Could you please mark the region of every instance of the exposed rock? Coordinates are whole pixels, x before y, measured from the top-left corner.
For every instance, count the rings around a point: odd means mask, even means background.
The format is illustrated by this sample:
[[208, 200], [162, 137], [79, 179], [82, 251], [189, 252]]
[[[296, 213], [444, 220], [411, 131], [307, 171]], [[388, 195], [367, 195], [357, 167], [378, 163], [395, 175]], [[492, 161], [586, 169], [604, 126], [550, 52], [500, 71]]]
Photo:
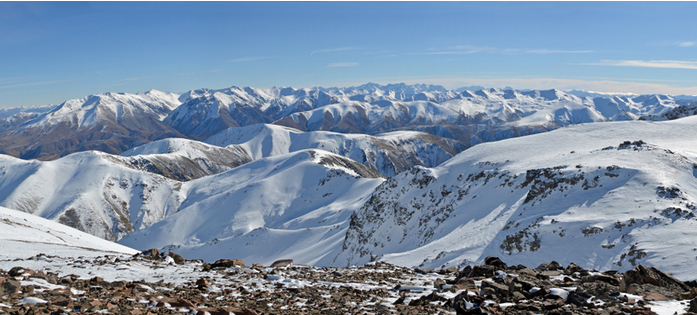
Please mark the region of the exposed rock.
[[241, 260], [235, 259], [230, 260], [228, 259], [219, 259], [211, 265], [211, 268], [216, 268], [220, 267], [227, 268], [236, 266], [245, 267], [245, 263]]
[[485, 265], [493, 266], [497, 268], [497, 270], [501, 270], [508, 269], [508, 266], [499, 258], [490, 256], [485, 258]]
[[697, 313], [697, 299], [692, 299], [690, 302], [688, 311], [690, 312]]
[[559, 270], [564, 268], [557, 262], [555, 261], [549, 261], [551, 262], [541, 264], [541, 265], [536, 268], [537, 270], [546, 271], [554, 271]]
[[160, 259], [160, 253], [158, 249], [154, 248], [151, 249], [143, 251], [135, 255], [148, 259]]
[[20, 288], [20, 282], [16, 280], [12, 279], [4, 279], [4, 280], [0, 282], [0, 296], [16, 294], [17, 292]]
[[[280, 267], [264, 267], [256, 265], [254, 269], [242, 268], [240, 261], [228, 260], [217, 261], [214, 268], [204, 268], [202, 261], [185, 261], [183, 266], [171, 265], [162, 260], [153, 260], [143, 255], [117, 262], [148, 267], [152, 269], [169, 268], [191, 268], [195, 271], [185, 277], [185, 283], [172, 284], [161, 281], [154, 283], [138, 280], [106, 281], [97, 274], [89, 279], [75, 275], [55, 275], [42, 270], [18, 269], [13, 273], [35, 284], [21, 286], [19, 281], [0, 271], [0, 287], [3, 307], [1, 311], [9, 314], [90, 313], [94, 312], [137, 315], [186, 313], [233, 314], [255, 315], [264, 314], [289, 315], [294, 314], [469, 314], [523, 315], [532, 314], [576, 315], [589, 314], [656, 314], [651, 311], [652, 302], [671, 299], [660, 292], [673, 284], [658, 270], [637, 268], [636, 273], [653, 277], [656, 283], [632, 283], [629, 287], [645, 298], [637, 300], [621, 295], [611, 279], [618, 279], [622, 274], [591, 272], [592, 276], [579, 277], [586, 271], [581, 269], [565, 276], [545, 277], [542, 273], [561, 272], [560, 270], [536, 270], [518, 266], [501, 269], [491, 277], [466, 277], [479, 267], [469, 266], [457, 273], [452, 270], [416, 270], [380, 262], [352, 268], [314, 267], [288, 264]], [[108, 259], [96, 259], [90, 262], [80, 260], [80, 264], [92, 263], [100, 268], [109, 268], [116, 261]], [[47, 278], [60, 283], [60, 287], [50, 287], [34, 280]], [[697, 298], [685, 306], [685, 310], [692, 312], [697, 311]], [[653, 291], [645, 294], [641, 293], [648, 285]], [[31, 298], [32, 304], [23, 303], [23, 298]]]
[[183, 257], [173, 252], [168, 252], [168, 256], [172, 258], [176, 264], [183, 264], [187, 261]]
[[280, 259], [282, 260], [277, 260], [272, 263], [270, 267], [285, 267], [293, 264], [293, 260], [291, 259]]

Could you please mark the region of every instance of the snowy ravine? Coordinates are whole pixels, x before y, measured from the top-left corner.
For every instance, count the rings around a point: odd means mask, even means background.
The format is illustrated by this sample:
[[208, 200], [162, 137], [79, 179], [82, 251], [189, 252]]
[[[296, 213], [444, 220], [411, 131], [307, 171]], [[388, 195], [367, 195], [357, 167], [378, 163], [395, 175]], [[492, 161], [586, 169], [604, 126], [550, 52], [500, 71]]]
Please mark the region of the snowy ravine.
[[178, 192], [182, 183], [159, 175], [138, 170], [138, 165], [131, 164], [129, 159], [94, 151], [89, 151], [72, 154], [54, 161], [27, 161], [0, 154], [0, 206], [18, 210], [56, 221], [96, 236], [109, 240], [117, 240], [129, 233], [158, 221], [176, 210], [180, 200]]
[[572, 261], [586, 268], [604, 270], [612, 269], [627, 270], [640, 263], [661, 268], [682, 279], [696, 278], [692, 271], [697, 253], [697, 222], [695, 218], [697, 191], [697, 116], [665, 122], [620, 122], [571, 126], [547, 133], [477, 145], [435, 168], [417, 168], [390, 178], [378, 187], [364, 206], [352, 216], [342, 251], [331, 264], [339, 266], [358, 265], [377, 260], [408, 266], [432, 268], [464, 265], [482, 261], [487, 256], [502, 256], [507, 262], [534, 265], [553, 259], [565, 265]]
[[345, 235], [349, 216], [364, 202], [366, 197], [384, 180], [379, 173], [349, 159], [320, 150], [305, 150], [274, 157], [270, 157], [249, 163], [224, 173], [191, 181], [182, 185], [181, 192], [185, 197], [176, 213], [144, 229], [128, 235], [118, 242], [141, 249], [158, 248], [175, 252], [187, 257], [213, 261], [220, 258], [233, 258], [268, 264], [282, 257], [294, 259], [298, 263], [327, 266], [339, 250]]
[[259, 124], [237, 128], [229, 128], [209, 138], [204, 142], [227, 148], [231, 147], [243, 149], [255, 160], [271, 156], [275, 156], [307, 149], [318, 149], [331, 152], [351, 159], [373, 169], [378, 171], [385, 176], [392, 176], [416, 165], [431, 167], [438, 165], [467, 148], [459, 142], [451, 139], [431, 135], [427, 133], [410, 131], [398, 131], [374, 136], [359, 134], [344, 134], [324, 131], [304, 132], [287, 127], [265, 124]]

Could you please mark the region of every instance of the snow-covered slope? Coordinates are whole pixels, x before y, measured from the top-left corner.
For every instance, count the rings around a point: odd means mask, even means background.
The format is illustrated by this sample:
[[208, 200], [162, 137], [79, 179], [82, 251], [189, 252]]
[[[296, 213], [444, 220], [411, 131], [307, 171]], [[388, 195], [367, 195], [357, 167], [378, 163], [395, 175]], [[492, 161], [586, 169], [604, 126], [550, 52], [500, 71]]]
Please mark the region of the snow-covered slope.
[[232, 148], [236, 146], [250, 154], [251, 158], [255, 160], [266, 157], [279, 155], [307, 149], [318, 149], [331, 152], [351, 159], [378, 171], [385, 176], [392, 176], [413, 166], [418, 165], [432, 167], [440, 164], [468, 147], [454, 140], [435, 136], [426, 133], [409, 131], [400, 131], [382, 135], [373, 136], [358, 134], [344, 134], [324, 131], [304, 132], [290, 128], [276, 125], [259, 124], [238, 128], [229, 128], [209, 138], [205, 142], [223, 147]]
[[155, 174], [140, 171], [120, 157], [94, 151], [88, 151], [69, 155], [57, 160], [44, 162], [23, 160], [0, 154], [0, 206], [19, 210], [59, 222], [96, 236], [110, 240], [116, 240], [129, 233], [158, 221], [176, 210], [181, 198], [177, 196], [181, 183]]
[[668, 111], [664, 112], [659, 115], [653, 115], [643, 116], [642, 119], [649, 120], [658, 121], [667, 120], [671, 120], [697, 115], [697, 102], [691, 104], [679, 106], [672, 109]]
[[0, 259], [26, 258], [41, 253], [65, 257], [94, 256], [120, 254], [136, 254], [137, 250], [96, 237], [58, 223], [36, 216], [18, 211], [0, 207]]
[[320, 150], [305, 150], [251, 162], [227, 172], [187, 182], [182, 187], [182, 193], [187, 195], [178, 212], [147, 228], [128, 235], [120, 243], [140, 249], [159, 248], [173, 251], [187, 257], [201, 258], [210, 261], [227, 257], [268, 264], [280, 258], [292, 258], [297, 263], [327, 265], [338, 251], [344, 238], [349, 216], [383, 180], [378, 173], [349, 159]]
[[52, 159], [74, 152], [95, 149], [110, 153], [120, 153], [135, 145], [148, 142], [158, 138], [182, 135], [159, 121], [180, 104], [176, 94], [168, 93], [153, 90], [137, 94], [115, 93], [96, 94], [64, 102], [51, 110], [43, 113], [20, 125], [9, 128], [0, 135], [0, 149], [3, 153], [24, 158]]
[[690, 271], [694, 264], [697, 245], [697, 153], [697, 116], [659, 123], [635, 121], [576, 125], [546, 133], [478, 145], [467, 150], [436, 168], [417, 168], [389, 179], [376, 189], [367, 203], [352, 216], [342, 252], [332, 264], [341, 265], [361, 264], [377, 259], [403, 265], [432, 267], [453, 266], [482, 261], [485, 256], [503, 256], [508, 263], [534, 265], [553, 260], [565, 265], [573, 261], [588, 268], [627, 270], [640, 263], [655, 266], [683, 278], [694, 278]]
[[223, 172], [252, 161], [252, 159], [243, 147], [232, 145], [221, 147], [192, 140], [177, 138], [170, 138], [159, 140], [136, 147], [121, 154], [123, 161], [141, 170], [162, 175], [166, 177], [182, 181], [194, 179]]

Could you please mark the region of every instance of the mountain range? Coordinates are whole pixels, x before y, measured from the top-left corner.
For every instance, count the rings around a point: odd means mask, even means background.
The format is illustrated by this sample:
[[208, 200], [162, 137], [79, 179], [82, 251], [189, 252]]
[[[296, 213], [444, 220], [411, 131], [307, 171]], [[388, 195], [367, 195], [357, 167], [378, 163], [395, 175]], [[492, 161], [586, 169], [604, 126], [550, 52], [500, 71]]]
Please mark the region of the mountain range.
[[695, 198], [697, 191], [697, 152], [693, 151], [696, 103], [666, 95], [578, 96], [579, 92], [484, 89], [455, 91], [432, 85], [370, 84], [347, 88], [229, 88], [218, 90], [200, 89], [178, 94], [157, 91], [97, 94], [51, 106], [0, 110], [0, 206], [43, 217], [136, 249], [156, 248], [210, 261], [225, 257], [267, 264], [284, 257], [303, 264], [346, 266], [382, 261], [411, 267], [436, 268], [481, 263], [486, 256], [507, 256], [506, 261], [531, 265], [552, 260], [577, 263], [588, 269], [631, 269], [637, 263], [649, 264], [677, 274], [692, 262]]
[[489, 89], [456, 92], [439, 86], [398, 84], [380, 85], [373, 83], [351, 88], [245, 88], [233, 87], [219, 90], [201, 89], [178, 94], [153, 90], [134, 94], [109, 92], [66, 101], [59, 105], [30, 108], [6, 109], [0, 112], [0, 153], [26, 159], [50, 160], [76, 152], [92, 150], [118, 154], [148, 142], [173, 137], [204, 140], [226, 129], [263, 123], [286, 126], [302, 131], [327, 131], [376, 135], [385, 132], [407, 130], [419, 131], [460, 142], [463, 148], [484, 142], [543, 132], [571, 124], [606, 121], [636, 120], [646, 116], [658, 119], [665, 113], [693, 102], [664, 95], [581, 97], [560, 90], [528, 91]]

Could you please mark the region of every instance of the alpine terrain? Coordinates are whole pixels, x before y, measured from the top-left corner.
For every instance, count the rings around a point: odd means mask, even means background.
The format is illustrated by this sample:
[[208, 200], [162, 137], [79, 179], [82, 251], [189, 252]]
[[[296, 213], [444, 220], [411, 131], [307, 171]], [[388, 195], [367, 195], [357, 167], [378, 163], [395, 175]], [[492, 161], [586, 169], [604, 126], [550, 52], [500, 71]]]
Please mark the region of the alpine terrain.
[[0, 134], [0, 205], [59, 222], [96, 236], [142, 250], [154, 248], [208, 261], [229, 257], [265, 264], [287, 257], [299, 263], [322, 266], [350, 266], [379, 261], [402, 266], [437, 269], [483, 263], [487, 256], [502, 256], [511, 264], [535, 265], [552, 260], [589, 269], [626, 271], [641, 263], [658, 267], [685, 279], [692, 261], [695, 201], [697, 192], [694, 106], [693, 101], [665, 95], [600, 95], [578, 91], [490, 89], [452, 91], [436, 85], [370, 84], [345, 88], [251, 88], [199, 89], [177, 94], [153, 90], [135, 94], [106, 92], [45, 107], [8, 109], [1, 111], [4, 126]]

